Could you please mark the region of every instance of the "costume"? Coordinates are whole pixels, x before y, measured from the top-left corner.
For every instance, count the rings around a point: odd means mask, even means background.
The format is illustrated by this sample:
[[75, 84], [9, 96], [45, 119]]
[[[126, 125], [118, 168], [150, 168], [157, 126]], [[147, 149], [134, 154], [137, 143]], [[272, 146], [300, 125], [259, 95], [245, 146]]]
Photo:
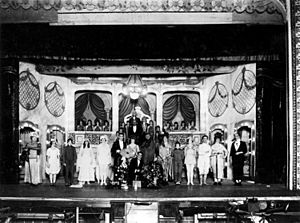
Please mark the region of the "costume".
[[66, 145], [63, 151], [63, 163], [65, 167], [65, 183], [72, 186], [74, 178], [74, 173], [75, 165], [77, 158], [76, 148], [71, 145]]
[[171, 153], [171, 146], [168, 144], [164, 145], [166, 146], [160, 145], [159, 150], [159, 156], [161, 157], [162, 161], [162, 165], [165, 175], [166, 180], [168, 180], [168, 178], [170, 175], [172, 179], [173, 177], [173, 167]]
[[185, 159], [184, 161], [186, 166], [187, 174], [187, 184], [193, 184], [194, 172], [194, 167], [196, 163], [196, 150], [193, 145], [190, 144], [186, 146], [185, 151]]
[[241, 181], [243, 177], [243, 170], [245, 155], [247, 152], [247, 148], [246, 143], [240, 140], [239, 140], [232, 143], [231, 148], [230, 155], [232, 158], [233, 176], [233, 180], [236, 181], [236, 180]]
[[102, 131], [104, 129], [100, 126], [95, 126], [94, 129], [94, 131]]
[[54, 147], [51, 147], [47, 149], [46, 157], [47, 155], [48, 159], [48, 165], [46, 167], [46, 173], [49, 174], [58, 174], [60, 170], [60, 150], [58, 148]]
[[40, 145], [36, 142], [31, 142], [31, 143], [27, 145], [28, 153], [28, 161], [25, 162], [25, 173], [24, 182], [32, 183], [32, 184], [36, 185], [40, 183], [41, 183], [40, 164], [40, 155], [39, 157], [40, 149]]
[[179, 182], [181, 181], [183, 165], [184, 155], [184, 151], [181, 149], [175, 148], [173, 152], [173, 156], [174, 172], [174, 178], [175, 182]]
[[[110, 148], [107, 142], [107, 138], [106, 136], [106, 141], [101, 143], [97, 148], [96, 163], [97, 163], [96, 170], [96, 174], [98, 181], [102, 178], [100, 177], [106, 178], [101, 180], [105, 181], [108, 175], [109, 166], [111, 163], [111, 157]], [[103, 182], [101, 183], [105, 183], [107, 182]]]
[[141, 148], [141, 150], [143, 154], [143, 161], [145, 165], [147, 165], [154, 160], [155, 152], [155, 145], [154, 141], [150, 138], [151, 139], [144, 139], [146, 140], [142, 143]]
[[122, 162], [121, 159], [122, 157], [120, 153], [125, 147], [126, 149], [126, 143], [124, 141], [116, 140], [113, 144], [112, 148], [111, 149], [111, 155], [114, 160], [114, 167], [115, 167], [119, 166]]
[[130, 163], [129, 167], [129, 171], [128, 184], [131, 185], [133, 180], [141, 180], [141, 174], [144, 164], [142, 159], [140, 160], [136, 157], [137, 158], [133, 158]]
[[201, 143], [203, 144], [200, 144], [197, 151], [198, 155], [198, 165], [199, 173], [200, 175], [204, 175], [208, 174], [210, 166], [211, 146], [206, 143]]
[[79, 171], [78, 180], [82, 182], [87, 181], [87, 182], [92, 181], [94, 181], [94, 168], [93, 170], [94, 162], [93, 164], [94, 158], [92, 149], [87, 147], [85, 148], [84, 149], [82, 145], [79, 152], [78, 158], [77, 165], [78, 163]]
[[214, 175], [215, 178], [220, 179], [224, 178], [224, 165], [225, 159], [228, 153], [226, 149], [223, 145], [219, 143], [215, 143], [211, 148], [212, 149], [211, 158], [211, 165]]

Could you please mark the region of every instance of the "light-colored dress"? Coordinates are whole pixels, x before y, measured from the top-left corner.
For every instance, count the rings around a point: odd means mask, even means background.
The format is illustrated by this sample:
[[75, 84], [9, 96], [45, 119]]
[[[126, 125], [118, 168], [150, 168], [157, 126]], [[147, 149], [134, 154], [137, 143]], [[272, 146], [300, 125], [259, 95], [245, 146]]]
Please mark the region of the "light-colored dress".
[[49, 166], [46, 166], [46, 173], [49, 174], [58, 174], [60, 170], [60, 150], [58, 148], [54, 147], [50, 147], [47, 151], [46, 155], [48, 158], [48, 162]]
[[204, 174], [208, 174], [210, 166], [211, 146], [206, 143], [201, 143], [203, 144], [200, 144], [197, 151], [198, 155], [198, 163], [197, 165], [199, 170], [199, 174], [204, 175]]
[[25, 164], [25, 171], [24, 182], [27, 183], [37, 184], [41, 183], [40, 161], [40, 157], [38, 154], [37, 150], [33, 149], [30, 149], [31, 148], [36, 148], [38, 147], [36, 143], [32, 143], [28, 145], [28, 147], [30, 150], [29, 153], [29, 162], [26, 161]]
[[173, 178], [173, 164], [171, 155], [172, 151], [171, 150], [171, 146], [168, 144], [164, 145], [166, 146], [160, 145], [159, 150], [159, 154], [162, 160], [162, 166], [166, 174], [167, 174]]
[[81, 181], [93, 181], [95, 180], [94, 173], [94, 164], [93, 160], [94, 160], [93, 152], [91, 148], [85, 148], [81, 147], [79, 153], [77, 164], [79, 167], [79, 171], [78, 180]]
[[212, 149], [211, 158], [211, 165], [214, 175], [214, 177], [220, 179], [224, 178], [224, 167], [225, 159], [228, 153], [228, 152], [225, 147], [221, 144], [220, 143], [216, 143], [210, 148]]
[[106, 143], [101, 143], [97, 148], [96, 163], [97, 161], [96, 174], [98, 180], [99, 180], [101, 175], [108, 175], [109, 165], [110, 163], [111, 165], [111, 155], [110, 146]]
[[196, 163], [196, 151], [193, 146], [191, 146], [187, 145], [185, 148], [185, 156], [184, 163], [187, 165], [195, 165]]

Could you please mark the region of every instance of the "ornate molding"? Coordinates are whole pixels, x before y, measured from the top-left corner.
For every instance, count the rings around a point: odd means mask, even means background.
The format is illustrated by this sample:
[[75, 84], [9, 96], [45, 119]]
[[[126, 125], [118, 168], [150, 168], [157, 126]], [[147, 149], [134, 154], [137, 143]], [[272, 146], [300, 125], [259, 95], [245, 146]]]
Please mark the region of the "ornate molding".
[[[282, 10], [278, 6], [279, 0], [79, 0], [75, 1], [69, 0], [0, 0], [0, 8], [5, 9], [17, 9], [21, 8], [26, 10], [31, 9], [37, 10], [41, 9], [48, 10], [77, 11], [110, 12], [223, 12], [252, 13], [256, 12], [261, 13], [265, 12], [270, 13], [276, 13], [283, 14]], [[282, 5], [284, 0], [280, 0]]]
[[300, 190], [300, 111], [300, 102], [299, 104], [300, 98], [300, 12], [300, 0], [291, 1], [291, 14], [292, 42], [292, 86], [289, 86], [292, 88], [293, 94], [291, 99], [293, 104], [293, 118], [292, 116], [293, 122], [293, 126], [290, 127], [293, 128], [293, 138], [297, 140], [293, 140], [293, 149], [292, 160], [289, 161], [292, 162], [292, 188]]

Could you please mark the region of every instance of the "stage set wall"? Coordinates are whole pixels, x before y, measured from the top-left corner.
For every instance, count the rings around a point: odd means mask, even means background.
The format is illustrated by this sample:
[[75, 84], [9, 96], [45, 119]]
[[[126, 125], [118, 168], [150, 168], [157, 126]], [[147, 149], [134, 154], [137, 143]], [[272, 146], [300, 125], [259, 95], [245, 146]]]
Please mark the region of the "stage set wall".
[[[58, 125], [65, 128], [66, 132], [74, 131], [75, 123], [75, 102], [76, 92], [81, 91], [100, 91], [111, 92], [112, 96], [111, 104], [116, 109], [112, 109], [112, 129], [113, 135], [117, 131], [119, 126], [118, 113], [120, 94], [123, 93], [122, 85], [118, 83], [111, 83], [101, 84], [92, 81], [87, 83], [81, 84], [74, 83], [70, 78], [60, 76], [48, 75], [44, 75], [37, 72], [34, 64], [20, 62], [19, 67], [19, 73], [28, 70], [36, 79], [39, 85], [40, 91], [40, 99], [36, 108], [32, 110], [26, 110], [19, 104], [19, 122], [29, 121], [37, 125], [40, 131], [40, 141], [42, 149], [41, 156], [41, 173], [45, 173], [45, 157], [47, 144], [47, 125]], [[201, 133], [208, 134], [211, 126], [217, 124], [223, 124], [227, 125], [228, 131], [228, 148], [230, 148], [234, 130], [234, 125], [239, 122], [245, 120], [251, 120], [255, 121], [256, 112], [255, 106], [245, 115], [239, 114], [233, 107], [231, 90], [235, 80], [245, 66], [237, 66], [235, 70], [231, 73], [227, 74], [209, 77], [201, 81], [195, 85], [185, 85], [184, 83], [174, 86], [166, 84], [156, 84], [148, 86], [148, 91], [156, 95], [157, 124], [162, 126], [162, 106], [164, 101], [173, 94], [182, 94], [189, 95], [185, 92], [194, 92], [199, 94], [199, 100], [193, 98], [193, 103], [199, 103], [195, 108], [198, 123], [197, 126]], [[208, 99], [210, 90], [214, 85], [216, 80], [226, 86], [229, 96], [228, 106], [225, 112], [219, 117], [212, 117], [208, 110]], [[44, 90], [47, 85], [55, 80], [64, 91], [65, 99], [65, 110], [61, 116], [57, 117], [53, 116], [48, 110], [45, 104]], [[255, 74], [256, 64], [247, 64], [245, 68], [252, 70]], [[228, 178], [232, 177], [230, 168], [228, 168]], [[106, 99], [105, 106], [110, 105]], [[172, 94], [163, 95], [168, 92], [172, 92]], [[107, 111], [112, 108], [104, 107]], [[43, 174], [44, 179], [46, 174]]]

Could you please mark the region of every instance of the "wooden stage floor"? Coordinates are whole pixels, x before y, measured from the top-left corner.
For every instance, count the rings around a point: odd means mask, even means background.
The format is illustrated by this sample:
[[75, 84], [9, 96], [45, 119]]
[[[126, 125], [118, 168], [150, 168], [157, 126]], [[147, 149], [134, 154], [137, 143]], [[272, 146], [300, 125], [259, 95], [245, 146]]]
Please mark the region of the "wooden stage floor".
[[135, 192], [132, 187], [125, 191], [121, 189], [115, 188], [108, 189], [104, 187], [94, 183], [86, 185], [82, 188], [72, 188], [66, 187], [61, 183], [53, 187], [46, 183], [36, 186], [32, 186], [27, 184], [7, 185], [0, 185], [0, 202], [12, 202], [16, 201], [20, 202], [24, 201], [29, 202], [41, 201], [46, 202], [52, 202], [75, 203], [96, 205], [96, 204], [105, 206], [112, 202], [148, 202], [186, 202], [211, 201], [222, 202], [232, 200], [243, 200], [254, 197], [260, 200], [296, 201], [300, 201], [300, 191], [290, 191], [286, 189], [284, 185], [269, 185], [245, 183], [241, 186], [234, 186], [231, 181], [224, 182], [222, 186], [207, 185], [205, 186], [195, 185], [191, 186], [183, 185], [175, 185], [171, 183], [167, 186], [157, 189], [139, 189]]

